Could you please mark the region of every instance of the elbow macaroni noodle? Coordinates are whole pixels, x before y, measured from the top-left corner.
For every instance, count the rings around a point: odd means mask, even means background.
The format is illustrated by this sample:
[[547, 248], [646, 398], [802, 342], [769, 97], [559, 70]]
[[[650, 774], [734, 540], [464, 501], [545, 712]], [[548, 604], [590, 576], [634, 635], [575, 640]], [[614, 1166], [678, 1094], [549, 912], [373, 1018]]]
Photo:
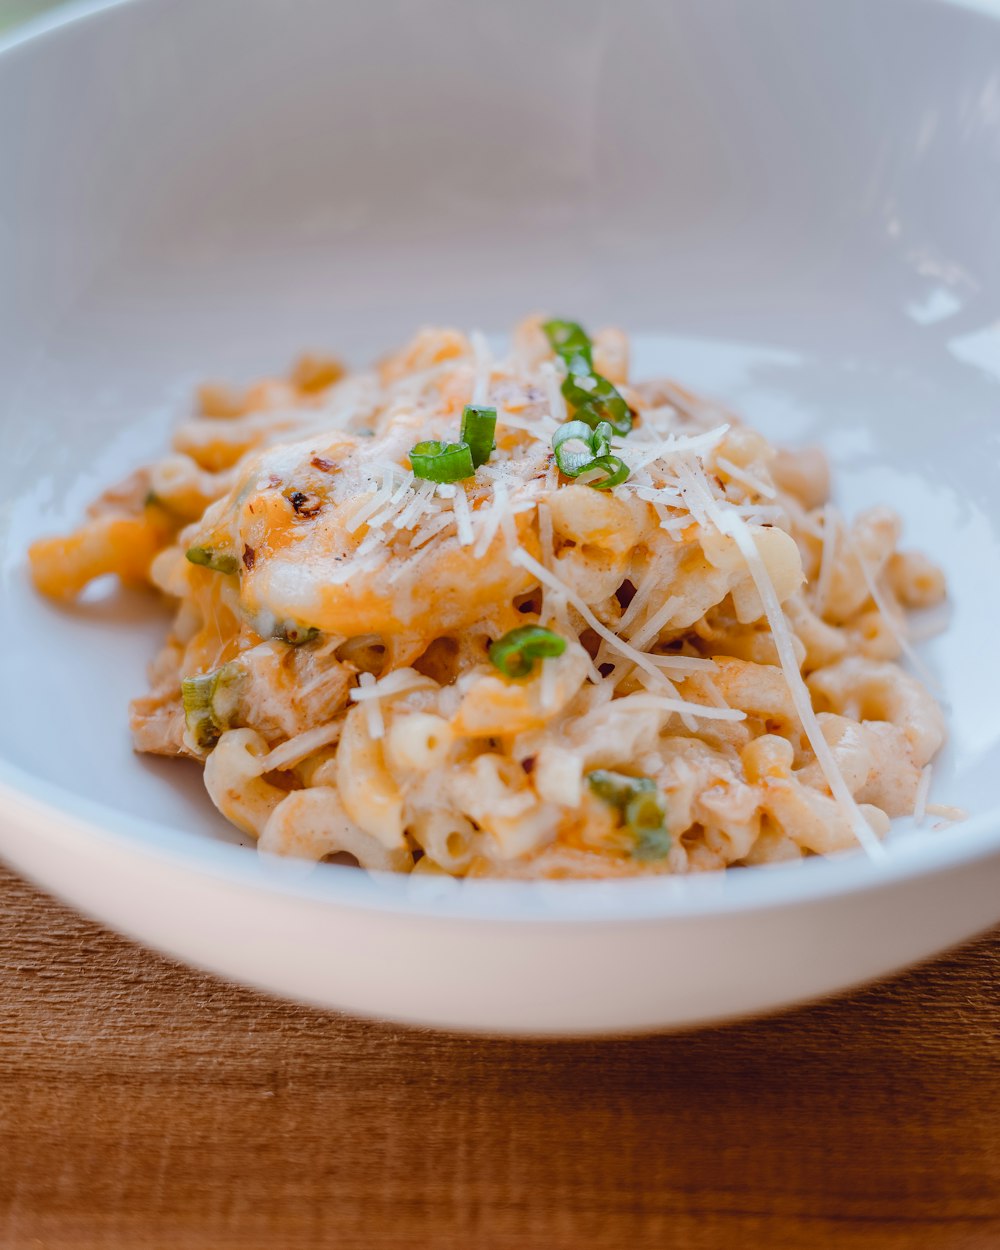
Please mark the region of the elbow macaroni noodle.
[[[175, 624], [131, 713], [136, 749], [203, 759], [206, 789], [220, 811], [268, 853], [315, 860], [346, 855], [368, 870], [521, 877], [607, 877], [700, 871], [830, 854], [857, 846], [859, 819], [875, 839], [918, 804], [923, 772], [944, 741], [943, 714], [921, 682], [902, 668], [907, 612], [942, 602], [944, 576], [924, 555], [899, 549], [900, 521], [888, 508], [874, 507], [847, 524], [829, 503], [829, 472], [821, 452], [776, 450], [761, 435], [670, 382], [630, 383], [627, 337], [613, 328], [594, 336], [593, 366], [617, 387], [633, 413], [633, 430], [612, 444], [630, 477], [607, 491], [562, 476], [551, 452], [551, 435], [568, 416], [557, 362], [537, 316], [516, 327], [509, 357], [493, 359], [481, 338], [428, 329], [369, 373], [349, 375], [331, 358], [303, 357], [287, 380], [268, 380], [243, 391], [202, 387], [199, 412], [178, 427], [172, 453], [100, 498], [75, 533], [38, 541], [29, 552], [36, 585], [49, 596], [68, 600], [107, 572], [153, 585], [175, 605]], [[406, 456], [419, 440], [455, 441], [463, 407], [474, 397], [497, 408], [496, 449], [471, 478], [445, 485], [415, 479]], [[587, 777], [608, 769], [658, 795], [669, 836], [644, 852], [629, 818]], [[538, 624], [562, 636], [566, 647], [515, 679], [490, 663], [489, 644], [516, 628]], [[207, 674], [213, 734], [204, 738], [184, 701], [191, 679]]]

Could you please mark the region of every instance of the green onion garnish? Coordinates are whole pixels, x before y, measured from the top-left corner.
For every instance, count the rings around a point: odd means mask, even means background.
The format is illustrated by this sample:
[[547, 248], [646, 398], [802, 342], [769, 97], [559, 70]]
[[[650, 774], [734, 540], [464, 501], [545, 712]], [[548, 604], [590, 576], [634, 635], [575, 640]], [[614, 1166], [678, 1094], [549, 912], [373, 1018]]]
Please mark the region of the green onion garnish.
[[487, 462], [495, 446], [494, 438], [497, 419], [496, 407], [471, 405], [464, 406], [461, 427], [461, 441], [468, 445], [471, 453], [473, 465], [477, 467]]
[[234, 662], [230, 662], [217, 669], [185, 679], [181, 683], [182, 700], [187, 727], [196, 745], [204, 749], [214, 746], [224, 729], [228, 728], [236, 706], [236, 688], [244, 675], [243, 667]]
[[555, 353], [564, 361], [570, 374], [586, 374], [593, 372], [592, 359], [592, 342], [578, 323], [556, 319], [544, 323], [543, 328]]
[[594, 470], [599, 470], [605, 475], [596, 479], [588, 479], [585, 484], [595, 489], [602, 490], [610, 489], [622, 483], [628, 479], [630, 472], [628, 467], [620, 457], [613, 455], [605, 455], [594, 459], [586, 467], [587, 471]]
[[567, 370], [561, 389], [576, 418], [593, 427], [603, 421], [609, 422], [616, 434], [625, 435], [632, 429], [632, 412], [624, 399], [611, 382], [594, 371], [592, 361], [592, 342], [578, 323], [562, 320], [552, 320], [542, 325], [553, 350], [563, 361]]
[[601, 475], [584, 483], [598, 489], [609, 489], [627, 480], [629, 476], [629, 469], [619, 457], [609, 454], [612, 432], [611, 424], [601, 421], [593, 429], [583, 421], [571, 421], [560, 427], [553, 436], [552, 445], [558, 467], [564, 475], [575, 478], [596, 469]]
[[652, 860], [661, 858], [667, 854], [671, 845], [671, 838], [666, 826], [666, 812], [662, 797], [657, 791], [643, 790], [634, 795], [625, 807], [624, 814], [625, 827], [636, 840], [632, 855], [639, 860]]
[[552, 447], [558, 467], [563, 474], [570, 477], [576, 477], [592, 464], [596, 456], [607, 452], [607, 442], [598, 436], [598, 432], [582, 421], [570, 421], [561, 426], [554, 434], [552, 440]]
[[186, 551], [186, 557], [191, 563], [209, 568], [210, 570], [229, 575], [237, 573], [240, 563], [235, 555], [215, 552], [209, 548], [202, 546], [193, 546]]
[[631, 852], [636, 859], [647, 860], [662, 858], [670, 850], [671, 840], [666, 825], [666, 813], [664, 801], [653, 781], [646, 777], [634, 777], [608, 770], [593, 770], [586, 778], [594, 793], [621, 813], [623, 825], [632, 839]]
[[416, 444], [409, 453], [413, 473], [417, 477], [439, 483], [448, 483], [458, 481], [473, 475], [475, 467], [470, 446], [464, 442], [445, 444], [438, 441], [428, 440]]
[[490, 660], [503, 675], [514, 680], [527, 677], [533, 672], [536, 659], [560, 656], [565, 651], [566, 641], [562, 636], [546, 628], [535, 625], [527, 625], [512, 630], [490, 644], [488, 651]]
[[569, 374], [562, 383], [561, 390], [568, 403], [574, 410], [574, 416], [592, 426], [602, 421], [610, 422], [615, 434], [626, 435], [632, 429], [632, 414], [626, 402], [611, 382], [596, 373], [585, 375]]

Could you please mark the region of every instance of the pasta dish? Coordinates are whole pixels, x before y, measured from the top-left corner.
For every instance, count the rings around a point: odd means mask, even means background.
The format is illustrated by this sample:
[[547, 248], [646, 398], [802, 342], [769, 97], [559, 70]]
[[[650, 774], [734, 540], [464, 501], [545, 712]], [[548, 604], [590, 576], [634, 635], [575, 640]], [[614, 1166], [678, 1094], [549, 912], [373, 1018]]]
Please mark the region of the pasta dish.
[[172, 630], [150, 669], [150, 689], [131, 703], [131, 727], [137, 751], [200, 759], [211, 801], [268, 853], [313, 858], [348, 857], [367, 869], [523, 878], [611, 877], [710, 870], [861, 849], [878, 856], [892, 818], [924, 811], [932, 759], [944, 740], [943, 714], [923, 683], [900, 663], [911, 654], [905, 614], [944, 599], [944, 576], [923, 554], [900, 549], [900, 520], [880, 505], [848, 522], [830, 502], [827, 464], [818, 450], [781, 451], [731, 414], [666, 380], [631, 381], [626, 335], [533, 316], [516, 327], [505, 355], [494, 354], [483, 336], [429, 328], [367, 372], [347, 373], [335, 359], [304, 356], [287, 379], [269, 379], [241, 392], [214, 385], [200, 389], [198, 412], [175, 430], [172, 453], [105, 492], [76, 531], [32, 545], [32, 573], [41, 592], [69, 600], [103, 574], [150, 585], [175, 607]]

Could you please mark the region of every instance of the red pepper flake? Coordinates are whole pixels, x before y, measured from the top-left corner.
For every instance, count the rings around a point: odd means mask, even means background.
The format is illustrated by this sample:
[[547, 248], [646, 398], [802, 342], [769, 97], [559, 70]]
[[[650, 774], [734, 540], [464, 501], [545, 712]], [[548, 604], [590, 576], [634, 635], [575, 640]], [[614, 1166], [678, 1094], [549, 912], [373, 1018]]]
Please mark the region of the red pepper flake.
[[253, 569], [255, 561], [255, 553], [254, 549], [247, 545], [244, 545], [243, 554], [243, 562], [245, 567], [249, 570]]
[[321, 509], [323, 502], [322, 497], [315, 493], [297, 490], [290, 493], [287, 497], [297, 515], [304, 517], [311, 517], [316, 515]]
[[329, 473], [336, 472], [337, 466], [331, 461], [318, 455], [314, 455], [310, 460], [310, 464], [315, 468], [323, 472]]
[[529, 775], [534, 771], [536, 760], [536, 756], [528, 756], [520, 761], [523, 770], [525, 774]]

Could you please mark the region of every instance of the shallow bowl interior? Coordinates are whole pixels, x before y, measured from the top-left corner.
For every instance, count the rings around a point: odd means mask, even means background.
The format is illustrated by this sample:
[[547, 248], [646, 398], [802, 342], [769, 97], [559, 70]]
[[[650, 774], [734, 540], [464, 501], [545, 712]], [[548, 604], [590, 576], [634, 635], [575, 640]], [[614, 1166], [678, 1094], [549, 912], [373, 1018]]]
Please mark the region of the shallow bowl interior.
[[[142, 0], [105, 8], [0, 55], [0, 415], [1, 655], [0, 781], [120, 836], [232, 875], [259, 871], [209, 805], [195, 768], [132, 756], [124, 712], [165, 627], [160, 610], [145, 596], [104, 588], [72, 612], [37, 601], [24, 578], [23, 548], [34, 535], [71, 525], [100, 486], [159, 451], [200, 378], [242, 379], [280, 369], [304, 346], [332, 348], [359, 364], [425, 322], [452, 322], [499, 335], [524, 311], [544, 307], [593, 323], [616, 322], [635, 334], [635, 373], [666, 371], [725, 400], [780, 442], [822, 441], [836, 462], [838, 498], [849, 511], [884, 500], [904, 514], [908, 539], [947, 566], [953, 597], [949, 631], [923, 649], [950, 706], [951, 741], [935, 773], [935, 799], [967, 807], [974, 818], [953, 830], [897, 831], [889, 871], [911, 872], [1000, 849], [995, 777], [1000, 767], [1000, 673], [989, 644], [1000, 609], [1000, 427], [997, 382], [1000, 371], [1000, 24], [972, 8], [913, 0], [648, 0], [470, 5], [454, 0], [344, 6], [301, 0], [293, 10], [263, 0]], [[616, 915], [642, 908], [733, 907], [866, 884], [878, 870], [855, 856], [848, 862], [733, 874], [725, 882], [465, 890], [366, 881], [346, 868], [272, 878], [275, 888], [407, 906]]]

